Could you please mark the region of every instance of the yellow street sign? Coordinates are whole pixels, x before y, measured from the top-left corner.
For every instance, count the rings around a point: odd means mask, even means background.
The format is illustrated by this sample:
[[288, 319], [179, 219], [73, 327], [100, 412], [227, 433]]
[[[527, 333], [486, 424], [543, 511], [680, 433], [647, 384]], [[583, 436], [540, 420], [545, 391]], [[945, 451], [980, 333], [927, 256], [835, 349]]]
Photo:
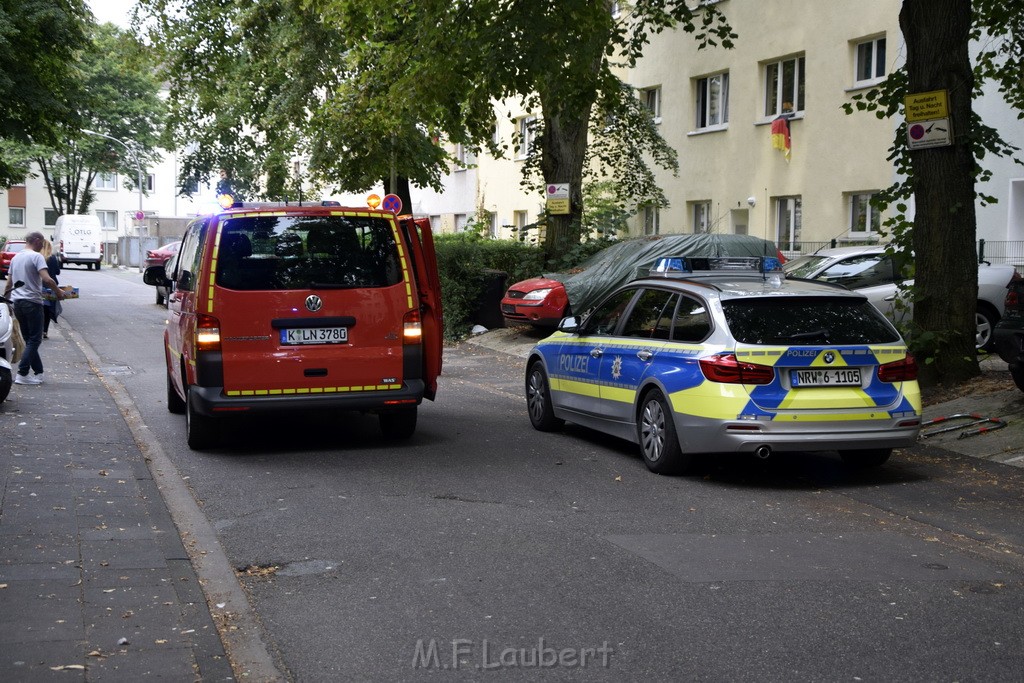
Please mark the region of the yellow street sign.
[[570, 214], [570, 200], [567, 198], [563, 199], [547, 199], [546, 203], [547, 213], [554, 215], [566, 215]]
[[936, 119], [949, 118], [947, 102], [948, 95], [946, 90], [937, 90], [923, 93], [912, 94], [905, 97], [905, 117], [907, 122], [913, 122]]

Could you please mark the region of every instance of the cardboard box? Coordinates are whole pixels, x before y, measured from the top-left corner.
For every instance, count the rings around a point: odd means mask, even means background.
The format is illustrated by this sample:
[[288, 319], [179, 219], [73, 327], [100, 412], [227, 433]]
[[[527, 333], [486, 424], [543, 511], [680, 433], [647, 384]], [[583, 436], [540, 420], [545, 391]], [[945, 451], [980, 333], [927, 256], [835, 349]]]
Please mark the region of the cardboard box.
[[[60, 288], [64, 294], [64, 300], [79, 298], [79, 290], [77, 287], [69, 286], [60, 286]], [[55, 300], [55, 297], [52, 293], [49, 288], [44, 287], [43, 289], [44, 299], [49, 300]]]

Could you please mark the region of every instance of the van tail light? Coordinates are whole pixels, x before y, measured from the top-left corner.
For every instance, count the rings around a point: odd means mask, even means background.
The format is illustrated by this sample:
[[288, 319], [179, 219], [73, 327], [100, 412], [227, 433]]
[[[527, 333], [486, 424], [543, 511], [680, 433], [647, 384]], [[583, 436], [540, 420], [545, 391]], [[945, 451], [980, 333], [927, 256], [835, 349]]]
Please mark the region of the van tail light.
[[419, 345], [422, 341], [422, 329], [421, 318], [419, 310], [411, 310], [403, 317], [403, 345]]
[[900, 360], [880, 365], [877, 370], [877, 375], [879, 380], [885, 382], [892, 383], [917, 380], [918, 374], [918, 367], [914, 358], [909, 353], [906, 357]]
[[221, 351], [221, 339], [218, 319], [212, 316], [200, 313], [197, 317], [195, 336], [196, 351]]
[[702, 373], [708, 380], [721, 383], [734, 384], [770, 384], [775, 378], [774, 367], [744, 362], [740, 362], [734, 354], [721, 354], [700, 359], [699, 363]]

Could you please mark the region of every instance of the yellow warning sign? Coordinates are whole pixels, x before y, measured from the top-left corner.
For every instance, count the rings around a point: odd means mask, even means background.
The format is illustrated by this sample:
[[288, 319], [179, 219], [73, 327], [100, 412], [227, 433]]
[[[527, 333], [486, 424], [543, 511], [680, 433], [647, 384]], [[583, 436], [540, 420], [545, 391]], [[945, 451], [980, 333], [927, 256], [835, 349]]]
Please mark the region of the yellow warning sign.
[[562, 199], [549, 199], [546, 200], [547, 213], [554, 215], [566, 215], [570, 214], [570, 201], [568, 198]]
[[905, 97], [905, 117], [907, 122], [914, 122], [935, 119], [948, 118], [947, 90], [937, 90], [923, 93], [912, 94]]

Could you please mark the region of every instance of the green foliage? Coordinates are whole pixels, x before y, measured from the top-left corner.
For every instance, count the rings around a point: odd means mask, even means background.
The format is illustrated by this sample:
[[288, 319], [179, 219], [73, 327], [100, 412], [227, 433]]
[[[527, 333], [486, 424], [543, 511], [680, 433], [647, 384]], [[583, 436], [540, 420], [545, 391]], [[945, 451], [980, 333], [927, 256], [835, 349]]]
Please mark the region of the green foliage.
[[444, 335], [447, 340], [464, 339], [474, 322], [472, 318], [478, 307], [489, 277], [485, 270], [492, 269], [507, 273], [507, 284], [541, 274], [543, 254], [539, 249], [513, 240], [486, 240], [470, 233], [435, 235], [435, 242], [442, 293], [444, 316]]
[[591, 238], [602, 238], [613, 239], [619, 236], [628, 234], [628, 220], [632, 213], [622, 208], [623, 204], [618, 184], [612, 179], [586, 183], [583, 188], [584, 208], [581, 219], [583, 234]]
[[[979, 96], [987, 82], [996, 82], [1005, 101], [1018, 112], [1018, 119], [1024, 118], [1024, 80], [1020, 76], [1024, 60], [1024, 17], [1016, 3], [1005, 3], [998, 0], [977, 0], [971, 3], [972, 19], [971, 37], [978, 49], [973, 60], [974, 96]], [[917, 192], [924, 190], [915, 178], [912, 153], [907, 145], [907, 122], [899, 120], [888, 159], [893, 163], [899, 179], [872, 199], [872, 206], [887, 216], [882, 225], [891, 237], [890, 250], [907, 266], [914, 253], [914, 220], [908, 218], [908, 209]], [[1016, 164], [1022, 161], [1014, 156], [1020, 150], [1004, 141], [995, 129], [987, 125], [972, 110], [969, 123], [958, 137], [967, 142], [974, 164], [966, 169], [964, 180], [974, 185], [991, 180], [992, 174], [977, 162], [989, 155], [1014, 158]], [[880, 119], [902, 117], [904, 98], [909, 92], [909, 75], [906, 67], [891, 73], [879, 87], [853, 95], [843, 107], [848, 115], [855, 111], [872, 113]], [[922, 330], [915, 322], [903, 325], [902, 330], [915, 354], [927, 367], [935, 364], [936, 359], [956, 357], [948, 351], [954, 337], [951, 331]], [[975, 190], [975, 201], [982, 206], [994, 202], [995, 198]], [[913, 286], [902, 286], [903, 296], [916, 298], [924, 295]], [[947, 241], [938, 236], [929, 242], [940, 250]], [[949, 206], [951, 218], [962, 207]], [[929, 294], [943, 300], [944, 292], [933, 292]], [[941, 282], [944, 278], [933, 275], [931, 280]], [[974, 258], [975, 254], [963, 254], [961, 258]], [[974, 363], [977, 359], [969, 358], [963, 362]]]
[[[85, 29], [88, 13], [83, 0], [0, 0], [0, 130], [0, 140], [21, 145], [36, 143], [52, 144], [60, 140], [60, 128], [74, 125], [78, 115], [74, 103], [80, 94], [76, 60], [79, 53], [88, 47]], [[0, 146], [0, 188], [22, 182], [25, 177], [23, 165], [10, 162], [6, 149]]]
[[[16, 145], [13, 154], [23, 166], [29, 159], [37, 165], [46, 183], [51, 205], [57, 213], [86, 213], [95, 196], [90, 186], [98, 173], [117, 172], [124, 178], [126, 188], [136, 189], [140, 165], [144, 175], [148, 165], [160, 159], [157, 150], [159, 132], [163, 124], [164, 105], [159, 96], [159, 88], [148, 53], [131, 35], [121, 31], [111, 24], [89, 26], [91, 49], [81, 52], [75, 64], [77, 88], [72, 105], [76, 112], [74, 122], [63, 124], [59, 138], [49, 144]], [[101, 136], [83, 133], [89, 130], [118, 139], [120, 143]]]
[[[182, 178], [199, 178], [220, 167], [234, 168], [235, 178], [246, 177], [259, 193], [256, 178], [270, 178], [275, 188], [282, 186], [283, 163], [295, 155], [309, 155], [308, 179], [357, 193], [394, 174], [423, 187], [438, 189], [452, 159], [439, 141], [485, 149], [497, 156], [509, 151], [493, 138], [496, 101], [517, 100], [538, 114], [536, 157], [523, 166], [530, 183], [567, 182], [573, 187], [572, 216], [554, 218], [547, 227], [560, 252], [573, 246], [579, 237], [583, 170], [593, 162], [614, 173], [621, 203], [665, 203], [645, 160], [674, 169], [675, 153], [663, 143], [649, 116], [615, 74], [621, 65], [635, 62], [652, 34], [679, 25], [703, 46], [731, 46], [734, 36], [716, 3], [702, 3], [695, 9], [685, 0], [642, 0], [630, 4], [629, 20], [615, 21], [609, 3], [586, 0], [502, 2], [498, 0], [421, 0], [403, 3], [370, 3], [351, 0], [140, 0], [140, 25], [152, 26], [150, 34], [171, 88], [172, 112], [168, 129], [174, 147], [192, 149], [183, 162]], [[597, 121], [600, 141], [588, 157], [587, 126]]]

